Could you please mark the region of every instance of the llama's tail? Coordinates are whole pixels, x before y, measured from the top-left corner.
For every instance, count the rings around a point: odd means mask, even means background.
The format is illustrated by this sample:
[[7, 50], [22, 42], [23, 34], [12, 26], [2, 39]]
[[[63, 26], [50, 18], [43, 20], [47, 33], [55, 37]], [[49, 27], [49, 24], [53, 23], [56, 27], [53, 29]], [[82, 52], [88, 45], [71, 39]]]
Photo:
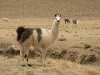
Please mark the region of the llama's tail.
[[17, 41], [19, 41], [23, 32], [25, 31], [25, 28], [23, 27], [18, 27], [16, 31], [17, 33]]

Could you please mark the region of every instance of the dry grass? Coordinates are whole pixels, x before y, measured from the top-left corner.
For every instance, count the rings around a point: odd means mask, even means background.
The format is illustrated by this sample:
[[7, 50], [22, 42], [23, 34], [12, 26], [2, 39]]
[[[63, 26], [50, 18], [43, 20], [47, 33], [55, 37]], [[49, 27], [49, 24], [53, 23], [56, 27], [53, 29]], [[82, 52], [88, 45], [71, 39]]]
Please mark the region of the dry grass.
[[[32, 67], [22, 67], [19, 62], [19, 58], [18, 56], [14, 58], [9, 58], [11, 59], [4, 57], [0, 56], [0, 61], [1, 59], [0, 64], [0, 74], [3, 75], [7, 75], [5, 74], [10, 75], [52, 75], [50, 74], [55, 75], [67, 75], [65, 74], [72, 75], [100, 75], [100, 69], [98, 68], [91, 67], [87, 66], [81, 65], [67, 61], [63, 60], [58, 59], [60, 60], [54, 59], [48, 58], [48, 59], [42, 62], [41, 63], [40, 58], [30, 59], [30, 63], [32, 64]], [[46, 63], [45, 65], [42, 63]]]
[[[19, 62], [20, 60], [19, 56], [17, 56], [14, 58], [9, 58], [1, 56], [0, 57], [0, 74], [3, 75], [52, 75], [67, 75], [65, 74], [72, 75], [100, 75], [100, 71], [99, 64], [100, 62], [96, 62], [96, 64], [98, 65], [97, 67], [94, 62], [94, 66], [90, 65], [92, 66], [85, 65], [81, 65], [64, 60], [47, 58], [47, 60], [46, 61], [42, 62], [41, 63], [40, 58], [30, 59], [30, 63], [34, 64], [33, 65], [32, 67], [22, 67]], [[91, 46], [95, 46], [95, 45], [99, 46], [100, 44], [100, 25], [95, 23], [95, 20], [93, 24], [88, 24], [86, 21], [86, 24], [82, 23], [79, 25], [75, 27], [71, 25], [68, 26], [64, 24], [63, 19], [61, 22], [59, 36], [58, 38], [62, 38], [60, 39], [64, 41], [58, 41], [59, 39], [56, 41], [54, 45], [50, 47], [51, 49], [60, 50], [69, 50], [78, 51], [78, 53], [87, 53], [86, 49], [83, 47], [84, 43], [85, 43]], [[33, 27], [37, 27], [50, 29], [51, 28], [52, 20], [23, 20], [13, 19], [8, 22], [2, 22], [4, 21], [0, 20], [0, 33], [1, 34], [0, 39], [0, 48], [5, 48], [12, 44], [17, 44], [16, 39], [16, 29], [18, 26]], [[47, 64], [45, 65], [43, 65], [44, 62]], [[99, 57], [98, 55], [98, 60], [100, 60]], [[74, 36], [77, 35], [79, 36]], [[67, 42], [66, 40], [67, 38]]]
[[4, 41], [0, 42], [0, 48], [6, 48], [12, 45], [12, 43], [8, 42], [2, 42]]

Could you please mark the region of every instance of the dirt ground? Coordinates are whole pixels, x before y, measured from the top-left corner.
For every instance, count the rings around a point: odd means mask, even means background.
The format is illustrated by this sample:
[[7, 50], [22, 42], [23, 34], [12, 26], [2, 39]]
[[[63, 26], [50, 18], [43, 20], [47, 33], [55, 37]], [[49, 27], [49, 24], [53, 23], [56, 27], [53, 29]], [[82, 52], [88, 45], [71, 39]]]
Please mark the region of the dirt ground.
[[[100, 62], [99, 57], [98, 59], [95, 63], [88, 65], [82, 65], [72, 62], [60, 59], [57, 59], [47, 58], [46, 63], [46, 65], [43, 65], [38, 59], [40, 58], [30, 59], [30, 62], [34, 65], [31, 67], [21, 67], [19, 61], [19, 56], [17, 56], [14, 58], [9, 58], [1, 56], [0, 57], [0, 74], [3, 75], [52, 75], [50, 74], [55, 75], [100, 75]], [[80, 20], [79, 24], [78, 25], [68, 24], [64, 24], [64, 20], [62, 18], [61, 23], [59, 29], [59, 36], [56, 42], [50, 47], [51, 49], [60, 50], [65, 50], [74, 51], [78, 52], [82, 54], [88, 52], [87, 49], [84, 49], [84, 44], [87, 44], [91, 46], [92, 47], [96, 47], [96, 46], [100, 47], [100, 20]], [[16, 31], [17, 27], [22, 26], [35, 28], [33, 27], [36, 27], [50, 29], [51, 29], [52, 23], [53, 20], [51, 19], [10, 19], [7, 21], [0, 19], [0, 43], [4, 43], [2, 42], [9, 44], [13, 44], [18, 45], [17, 41], [16, 40]], [[59, 40], [64, 39], [66, 40], [61, 41]], [[97, 54], [98, 57], [100, 56], [100, 55]]]

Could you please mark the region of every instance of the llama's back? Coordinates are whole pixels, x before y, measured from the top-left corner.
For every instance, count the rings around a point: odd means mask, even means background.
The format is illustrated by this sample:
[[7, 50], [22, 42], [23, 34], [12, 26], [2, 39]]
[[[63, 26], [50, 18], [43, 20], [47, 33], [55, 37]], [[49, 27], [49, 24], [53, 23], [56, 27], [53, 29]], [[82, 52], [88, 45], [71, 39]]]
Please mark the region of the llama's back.
[[[41, 32], [40, 37], [39, 34], [35, 31], [33, 31], [34, 43], [34, 47], [39, 48], [46, 48], [52, 44], [53, 44], [54, 41], [51, 39], [53, 39], [52, 32], [51, 30], [43, 29], [41, 29], [42, 34]], [[40, 40], [39, 42], [39, 38], [41, 38]]]
[[[18, 34], [18, 38], [19, 44], [21, 44], [23, 46], [28, 47], [32, 45], [34, 48], [45, 48], [51, 45], [51, 43], [52, 45], [54, 41], [53, 40], [52, 31], [51, 30], [36, 28], [18, 28], [17, 30]], [[19, 33], [18, 31], [19, 29]]]

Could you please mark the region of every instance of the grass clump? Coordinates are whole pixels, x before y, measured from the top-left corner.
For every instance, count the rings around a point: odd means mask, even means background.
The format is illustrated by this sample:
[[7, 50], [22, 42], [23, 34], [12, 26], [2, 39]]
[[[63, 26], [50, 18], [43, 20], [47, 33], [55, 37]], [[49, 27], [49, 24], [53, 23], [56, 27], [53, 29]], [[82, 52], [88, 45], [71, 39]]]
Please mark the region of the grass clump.
[[60, 41], [66, 41], [66, 38], [62, 37], [62, 38], [57, 39]]

